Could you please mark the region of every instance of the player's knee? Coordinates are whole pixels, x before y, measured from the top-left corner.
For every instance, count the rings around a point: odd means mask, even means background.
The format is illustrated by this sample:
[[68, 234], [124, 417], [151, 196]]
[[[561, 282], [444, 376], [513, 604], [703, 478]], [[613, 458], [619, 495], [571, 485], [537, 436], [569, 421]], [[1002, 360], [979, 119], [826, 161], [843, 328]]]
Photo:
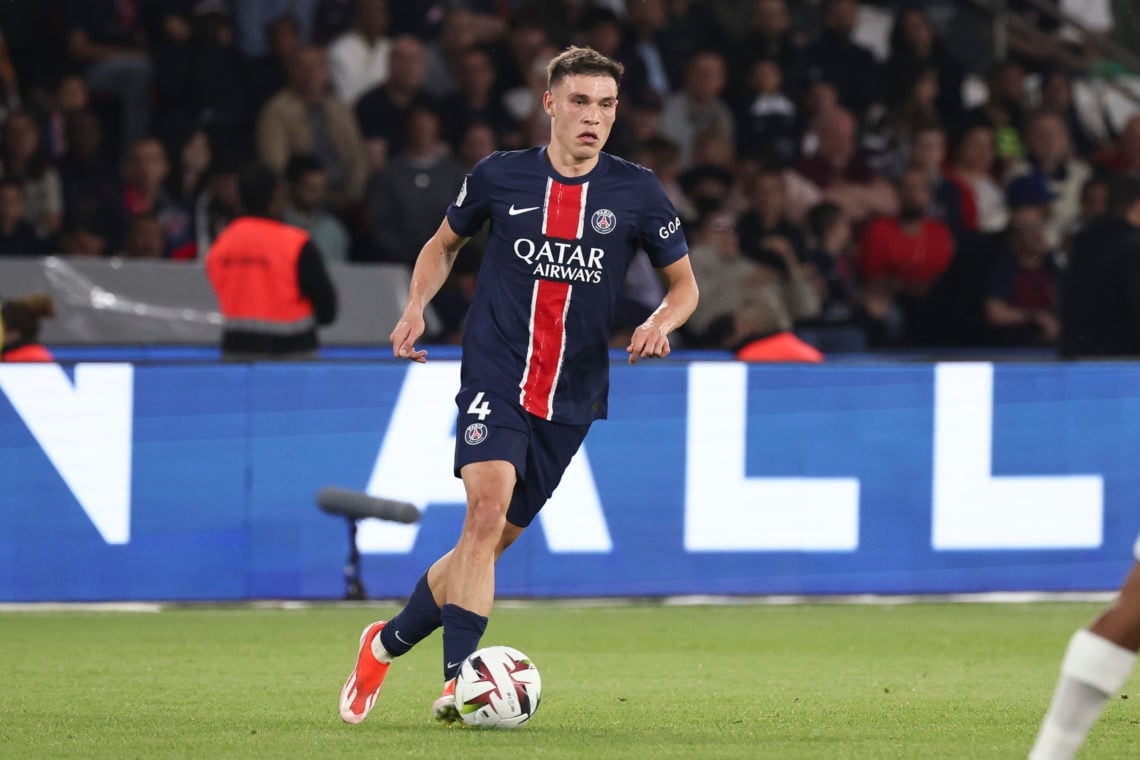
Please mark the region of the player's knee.
[[479, 494], [473, 494], [469, 500], [467, 518], [463, 530], [473, 538], [482, 542], [498, 544], [501, 538], [506, 522], [506, 506], [497, 499], [483, 496]]

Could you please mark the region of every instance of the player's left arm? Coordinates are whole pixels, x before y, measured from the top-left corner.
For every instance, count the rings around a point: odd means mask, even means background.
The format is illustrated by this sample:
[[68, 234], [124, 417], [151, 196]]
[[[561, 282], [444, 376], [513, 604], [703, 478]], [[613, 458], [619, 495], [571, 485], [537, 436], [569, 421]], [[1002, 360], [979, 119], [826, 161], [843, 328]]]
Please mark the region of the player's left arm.
[[660, 305], [633, 333], [627, 349], [630, 364], [635, 364], [639, 358], [666, 357], [670, 352], [669, 333], [681, 326], [692, 314], [698, 304], [699, 292], [688, 254], [662, 268], [668, 289]]

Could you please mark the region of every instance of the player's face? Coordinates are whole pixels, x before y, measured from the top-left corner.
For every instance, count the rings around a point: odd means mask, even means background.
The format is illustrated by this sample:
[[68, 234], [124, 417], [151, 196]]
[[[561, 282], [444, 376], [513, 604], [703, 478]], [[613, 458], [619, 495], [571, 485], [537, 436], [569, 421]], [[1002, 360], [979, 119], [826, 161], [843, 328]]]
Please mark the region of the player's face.
[[553, 88], [544, 94], [544, 107], [551, 120], [551, 143], [561, 152], [569, 155], [575, 162], [588, 161], [596, 158], [608, 138], [615, 119], [617, 103], [617, 84], [612, 77], [595, 75], [567, 75], [556, 83]]

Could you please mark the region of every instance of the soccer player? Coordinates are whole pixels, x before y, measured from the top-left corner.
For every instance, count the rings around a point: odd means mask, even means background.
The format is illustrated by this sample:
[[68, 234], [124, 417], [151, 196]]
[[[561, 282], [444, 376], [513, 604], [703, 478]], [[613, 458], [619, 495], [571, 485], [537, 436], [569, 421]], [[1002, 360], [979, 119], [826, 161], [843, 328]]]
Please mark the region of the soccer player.
[[1140, 645], [1140, 539], [1133, 550], [1137, 561], [1121, 587], [1119, 596], [1114, 605], [1098, 617], [1087, 629], [1078, 630], [1070, 641], [1061, 666], [1061, 675], [1035, 744], [1029, 755], [1029, 760], [1072, 760], [1080, 748], [1109, 698], [1123, 687], [1133, 668]]
[[543, 104], [552, 124], [547, 147], [492, 154], [471, 169], [436, 233], [421, 249], [412, 274], [408, 306], [390, 336], [395, 356], [424, 363], [427, 352], [414, 346], [425, 330], [423, 309], [442, 285], [461, 247], [490, 219], [490, 235], [464, 336], [454, 470], [463, 481], [468, 502], [459, 542], [422, 575], [404, 608], [392, 620], [372, 623], [362, 633], [356, 664], [340, 695], [340, 715], [347, 723], [360, 723], [373, 707], [390, 663], [442, 625], [445, 691], [432, 707], [436, 718], [447, 723], [457, 719], [453, 680], [463, 659], [477, 649], [493, 605], [496, 558], [520, 536], [552, 493], [593, 421], [607, 416], [609, 319], [628, 266], [640, 244], [664, 275], [668, 290], [658, 309], [634, 331], [626, 350], [629, 362], [670, 354], [669, 333], [684, 323], [696, 306], [698, 293], [680, 223], [658, 180], [649, 170], [601, 152], [614, 123], [622, 65], [591, 49], [572, 47], [550, 60]]

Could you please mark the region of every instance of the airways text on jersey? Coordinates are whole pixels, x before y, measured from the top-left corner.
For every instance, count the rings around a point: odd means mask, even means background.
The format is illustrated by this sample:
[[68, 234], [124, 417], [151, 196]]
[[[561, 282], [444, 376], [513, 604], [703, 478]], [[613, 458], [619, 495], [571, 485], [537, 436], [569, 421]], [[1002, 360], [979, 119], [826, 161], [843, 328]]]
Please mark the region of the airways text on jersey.
[[570, 186], [548, 177], [542, 207], [541, 233], [549, 239], [541, 242], [528, 238], [517, 238], [513, 245], [514, 254], [532, 268], [531, 272], [535, 277], [574, 282], [597, 284], [602, 282], [604, 249], [596, 247], [584, 247], [580, 244], [559, 242], [560, 240], [581, 241], [585, 226], [587, 201], [590, 182]]

